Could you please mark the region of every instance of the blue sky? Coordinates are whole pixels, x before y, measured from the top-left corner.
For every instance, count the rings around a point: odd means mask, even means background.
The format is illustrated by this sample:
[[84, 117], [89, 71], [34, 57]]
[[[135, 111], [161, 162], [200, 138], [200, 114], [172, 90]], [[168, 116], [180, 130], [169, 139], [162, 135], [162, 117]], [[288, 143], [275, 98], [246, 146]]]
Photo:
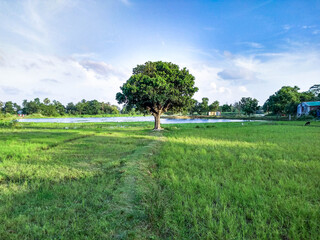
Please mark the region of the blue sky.
[[115, 95], [119, 88], [130, 76], [133, 67], [150, 60], [172, 61], [182, 67], [187, 67], [196, 78], [196, 84], [200, 90], [195, 96], [199, 101], [203, 97], [208, 97], [211, 101], [218, 100], [222, 103], [233, 103], [244, 96], [257, 98], [261, 104], [283, 85], [298, 86], [304, 91], [320, 81], [320, 1], [167, 1], [110, 0], [104, 1], [57, 0], [47, 1], [28, 0], [24, 1], [10, 1], [0, 0], [0, 101], [12, 100], [20, 103], [24, 99], [32, 99], [36, 97], [54, 99], [65, 102], [95, 99], [116, 104]]

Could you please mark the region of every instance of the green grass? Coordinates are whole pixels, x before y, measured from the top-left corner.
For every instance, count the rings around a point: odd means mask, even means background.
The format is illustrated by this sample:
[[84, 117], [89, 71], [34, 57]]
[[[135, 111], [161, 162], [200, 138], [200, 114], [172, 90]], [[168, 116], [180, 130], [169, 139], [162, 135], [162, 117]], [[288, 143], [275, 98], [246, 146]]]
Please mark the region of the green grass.
[[248, 122], [244, 123], [190, 124], [163, 125], [166, 131], [152, 132], [153, 123], [89, 123], [75, 124], [19, 123], [15, 126], [3, 125], [0, 130], [0, 239], [319, 239], [320, 205], [320, 122], [312, 122], [311, 126], [303, 127], [304, 122]]
[[154, 228], [158, 230], [161, 237], [165, 238], [188, 239], [318, 239], [320, 235], [319, 223], [320, 219], [320, 207], [319, 203], [320, 191], [320, 127], [309, 127], [290, 125], [274, 125], [274, 123], [243, 123], [228, 123], [224, 124], [189, 126], [185, 125], [165, 133], [167, 139], [155, 161], [158, 166], [158, 170], [154, 172], [160, 185], [154, 189], [154, 207], [152, 213], [152, 217], [155, 223]]
[[133, 238], [140, 239], [148, 236], [148, 229], [147, 216], [140, 203], [146, 182], [142, 182], [146, 173], [143, 159], [155, 150], [151, 147], [157, 139], [144, 127], [133, 127], [129, 129], [111, 124], [97, 125], [79, 125], [76, 129], [69, 127], [56, 128], [57, 125], [31, 124], [23, 124], [28, 128], [14, 129], [0, 129], [1, 150], [0, 175], [0, 239], [118, 239]]

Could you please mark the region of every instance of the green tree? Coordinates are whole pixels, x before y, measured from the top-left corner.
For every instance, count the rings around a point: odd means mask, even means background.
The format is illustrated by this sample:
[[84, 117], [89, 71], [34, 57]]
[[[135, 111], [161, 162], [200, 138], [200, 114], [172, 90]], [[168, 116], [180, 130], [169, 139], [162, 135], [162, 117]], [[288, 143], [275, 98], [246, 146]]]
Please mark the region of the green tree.
[[68, 103], [66, 107], [66, 111], [68, 114], [72, 114], [72, 115], [76, 114], [76, 107], [73, 102], [69, 102], [71, 103]]
[[313, 94], [317, 99], [320, 99], [320, 84], [316, 84], [312, 86], [311, 86], [309, 90], [307, 91]]
[[84, 109], [86, 104], [86, 100], [84, 99], [81, 100], [81, 101], [76, 104], [76, 110], [77, 114], [81, 114], [79, 115], [85, 114]]
[[35, 98], [34, 101], [32, 101], [28, 102], [27, 100], [23, 100], [23, 113], [25, 114], [29, 114], [40, 113], [41, 111], [41, 104], [39, 98]]
[[43, 102], [45, 105], [49, 105], [50, 104], [50, 100], [47, 98], [46, 97], [43, 101]]
[[66, 110], [63, 104], [58, 101], [54, 100], [53, 101], [53, 106], [54, 104], [56, 111], [59, 113], [57, 114], [64, 115], [66, 112]]
[[252, 114], [257, 110], [258, 110], [258, 101], [257, 99], [253, 99], [250, 97], [243, 97], [239, 102], [239, 104], [241, 108], [242, 111], [246, 113], [245, 114], [250, 116]]
[[15, 113], [14, 104], [13, 105], [12, 101], [7, 101], [4, 105], [3, 109], [4, 113], [16, 114]]
[[232, 105], [230, 104], [231, 105], [225, 104], [221, 106], [221, 111], [224, 112], [231, 112], [232, 108]]
[[210, 112], [214, 112], [218, 111], [219, 107], [219, 101], [214, 101], [213, 103], [209, 105], [209, 110]]
[[17, 112], [21, 110], [21, 106], [16, 103], [13, 103], [13, 106], [15, 110], [15, 112]]
[[232, 107], [234, 112], [236, 112], [240, 113], [241, 111], [241, 107], [239, 102], [235, 102]]
[[209, 104], [208, 106], [209, 100], [207, 97], [203, 97], [205, 98], [202, 98], [202, 102], [200, 104], [200, 110], [201, 114], [207, 114], [209, 110]]
[[293, 87], [288, 86], [284, 86], [274, 94], [269, 97], [265, 103], [263, 107], [265, 111], [271, 111], [275, 114], [293, 114], [296, 112], [297, 106], [301, 101], [301, 94], [297, 91], [301, 90], [297, 86]]
[[0, 115], [2, 113], [4, 104], [1, 100], [0, 103]]
[[154, 116], [155, 122], [154, 129], [157, 130], [161, 129], [160, 122], [160, 118], [161, 114], [170, 110], [176, 112], [180, 111], [188, 107], [193, 103], [192, 98], [195, 92], [197, 92], [198, 88], [194, 87], [195, 79], [186, 68], [180, 69], [178, 65], [168, 62], [161, 62], [163, 61], [153, 62], [148, 61], [143, 65], [139, 65], [133, 69], [133, 74], [121, 88], [121, 92], [116, 93], [116, 98], [119, 104], [124, 103], [126, 106], [131, 107], [136, 106], [137, 109], [145, 113], [150, 113]]
[[314, 101], [318, 98], [314, 95], [315, 94], [309, 91], [304, 92], [300, 93], [300, 102]]
[[201, 114], [201, 103], [196, 100], [193, 100], [193, 104], [192, 102], [191, 105], [189, 109], [189, 111], [191, 115], [195, 113], [200, 114]]
[[101, 112], [105, 114], [119, 114], [120, 110], [117, 106], [113, 105], [112, 106], [109, 102], [107, 103], [102, 102], [101, 105]]
[[142, 113], [135, 108], [137, 107], [133, 107], [129, 108], [127, 106], [123, 106], [122, 110], [121, 111], [122, 114], [128, 114], [133, 115], [140, 114]]
[[100, 103], [96, 100], [90, 100], [92, 101], [87, 101], [84, 106], [84, 110], [85, 114], [92, 115], [96, 115], [101, 113], [101, 103]]

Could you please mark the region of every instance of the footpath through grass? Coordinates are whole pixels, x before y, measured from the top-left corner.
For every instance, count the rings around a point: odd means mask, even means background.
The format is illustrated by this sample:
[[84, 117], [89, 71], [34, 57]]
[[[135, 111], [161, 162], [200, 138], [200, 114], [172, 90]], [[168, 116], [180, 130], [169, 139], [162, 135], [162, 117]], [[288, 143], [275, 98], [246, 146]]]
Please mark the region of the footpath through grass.
[[151, 131], [153, 123], [46, 124], [19, 123], [16, 128], [0, 127], [0, 239], [319, 239], [320, 233], [320, 124], [312, 122], [310, 127], [304, 127], [302, 122], [284, 122], [278, 123], [254, 122], [240, 123], [196, 124], [164, 125], [166, 130], [160, 133]]
[[0, 239], [143, 239], [150, 236], [148, 219], [142, 203], [147, 190], [148, 164], [145, 159], [150, 157], [157, 148], [155, 142], [160, 139], [149, 131], [150, 126], [133, 126], [129, 128], [113, 124], [87, 124], [83, 125], [41, 124], [24, 124], [22, 129], [0, 129]]

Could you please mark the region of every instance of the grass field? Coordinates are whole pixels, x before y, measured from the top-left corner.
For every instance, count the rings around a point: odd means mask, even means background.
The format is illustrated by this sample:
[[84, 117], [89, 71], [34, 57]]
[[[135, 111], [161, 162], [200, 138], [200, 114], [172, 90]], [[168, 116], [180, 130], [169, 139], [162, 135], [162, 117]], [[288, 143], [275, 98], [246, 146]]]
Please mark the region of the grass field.
[[308, 127], [304, 127], [302, 122], [247, 122], [243, 123], [191, 124], [165, 125], [166, 130], [160, 133], [151, 131], [153, 123], [43, 124], [20, 123], [15, 127], [0, 127], [0, 239], [319, 239], [320, 233], [320, 124], [314, 122]]

